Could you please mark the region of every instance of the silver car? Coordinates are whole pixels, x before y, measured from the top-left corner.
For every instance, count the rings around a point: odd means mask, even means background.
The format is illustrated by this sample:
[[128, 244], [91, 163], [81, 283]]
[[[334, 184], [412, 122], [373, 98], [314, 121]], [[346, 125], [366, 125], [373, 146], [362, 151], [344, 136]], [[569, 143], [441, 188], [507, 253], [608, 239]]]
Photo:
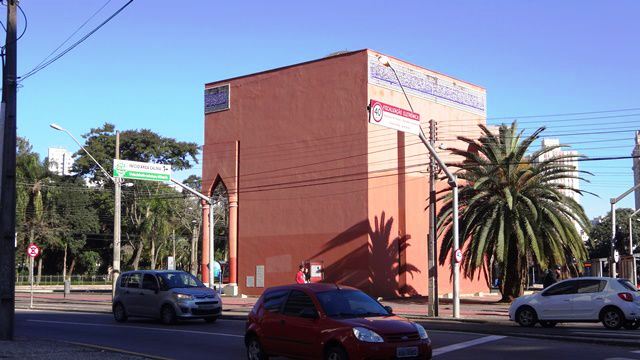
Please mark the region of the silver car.
[[221, 315], [222, 307], [222, 301], [218, 293], [213, 289], [207, 288], [202, 282], [192, 275], [183, 271], [165, 271], [144, 270], [126, 272], [122, 274], [117, 283], [112, 309], [115, 320], [122, 323], [129, 317], [144, 317], [160, 319], [164, 324], [173, 324], [179, 319], [203, 319], [208, 322], [214, 322]]

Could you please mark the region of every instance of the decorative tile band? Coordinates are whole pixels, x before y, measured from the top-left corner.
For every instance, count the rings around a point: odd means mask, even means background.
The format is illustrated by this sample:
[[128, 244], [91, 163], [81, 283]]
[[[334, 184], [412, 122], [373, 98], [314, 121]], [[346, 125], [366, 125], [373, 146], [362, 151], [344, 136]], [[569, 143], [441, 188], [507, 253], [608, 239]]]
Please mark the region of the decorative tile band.
[[[486, 92], [479, 91], [438, 76], [429, 75], [394, 62], [392, 65], [401, 81], [402, 85], [408, 93], [422, 98], [440, 103], [445, 103], [451, 106], [465, 110], [479, 115], [486, 116]], [[398, 91], [402, 91], [392, 70], [379, 62], [375, 55], [370, 54], [368, 59], [369, 79], [369, 83], [389, 88]]]

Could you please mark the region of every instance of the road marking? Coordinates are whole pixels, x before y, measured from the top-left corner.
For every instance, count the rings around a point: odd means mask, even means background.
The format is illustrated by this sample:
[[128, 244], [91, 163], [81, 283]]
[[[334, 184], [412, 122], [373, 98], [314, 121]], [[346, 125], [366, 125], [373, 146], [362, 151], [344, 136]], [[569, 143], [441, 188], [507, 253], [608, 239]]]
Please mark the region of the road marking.
[[455, 351], [474, 346], [490, 342], [496, 341], [501, 339], [506, 338], [506, 336], [492, 335], [468, 341], [437, 348], [433, 350], [433, 357], [441, 355], [450, 352]]
[[640, 354], [640, 350], [635, 350], [637, 351], [631, 351], [632, 353], [636, 353]]
[[202, 331], [188, 330], [172, 329], [168, 329], [153, 327], [148, 327], [125, 325], [97, 324], [91, 323], [72, 322], [43, 320], [42, 320], [28, 319], [27, 321], [31, 322], [48, 323], [58, 324], [77, 325], [91, 326], [102, 327], [114, 327], [122, 329], [125, 328], [160, 331], [171, 332], [191, 333], [196, 334], [200, 334], [222, 336], [244, 338], [244, 335], [240, 335], [224, 333], [208, 332]]

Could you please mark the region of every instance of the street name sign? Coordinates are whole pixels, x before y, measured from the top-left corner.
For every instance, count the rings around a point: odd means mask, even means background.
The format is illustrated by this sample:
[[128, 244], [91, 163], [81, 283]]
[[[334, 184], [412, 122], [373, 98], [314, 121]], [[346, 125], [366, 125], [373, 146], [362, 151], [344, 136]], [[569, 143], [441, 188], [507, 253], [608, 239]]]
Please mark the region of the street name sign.
[[400, 131], [411, 133], [416, 135], [420, 135], [420, 115], [416, 113], [390, 105], [374, 100], [370, 100], [370, 106], [369, 123], [380, 125]]
[[37, 245], [32, 243], [27, 247], [27, 251], [28, 255], [32, 258], [34, 258], [39, 254], [40, 250]]
[[171, 180], [171, 166], [166, 164], [160, 164], [140, 162], [124, 160], [114, 159], [113, 170], [113, 176], [125, 179], [141, 180], [158, 181], [162, 182]]

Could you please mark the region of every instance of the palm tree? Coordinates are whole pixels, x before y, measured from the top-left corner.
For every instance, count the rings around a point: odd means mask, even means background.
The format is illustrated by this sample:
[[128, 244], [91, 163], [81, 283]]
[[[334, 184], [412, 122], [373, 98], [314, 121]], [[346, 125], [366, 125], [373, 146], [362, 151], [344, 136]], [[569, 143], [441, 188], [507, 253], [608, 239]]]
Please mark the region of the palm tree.
[[[451, 149], [453, 154], [462, 157], [462, 161], [450, 165], [458, 168], [458, 176], [464, 183], [459, 190], [459, 215], [460, 247], [465, 255], [461, 265], [465, 276], [471, 278], [483, 272], [486, 278], [493, 264], [503, 270], [499, 276], [503, 301], [509, 301], [523, 293], [528, 267], [535, 264], [545, 269], [552, 265], [565, 265], [575, 259], [579, 268], [588, 255], [576, 225], [586, 230], [590, 227], [582, 206], [565, 193], [572, 192], [582, 195], [583, 191], [562, 184], [562, 179], [582, 179], [574, 167], [562, 163], [568, 158], [575, 159], [576, 155], [565, 155], [539, 161], [540, 156], [561, 146], [545, 147], [527, 156], [526, 152], [544, 130], [544, 126], [522, 140], [524, 131], [518, 132], [515, 121], [511, 126], [502, 125], [496, 135], [481, 124], [482, 136], [477, 140], [464, 137], [457, 138], [469, 145], [469, 150]], [[452, 197], [449, 193], [443, 196], [444, 203], [439, 213], [438, 230], [443, 239], [439, 259], [441, 266], [452, 254]]]

